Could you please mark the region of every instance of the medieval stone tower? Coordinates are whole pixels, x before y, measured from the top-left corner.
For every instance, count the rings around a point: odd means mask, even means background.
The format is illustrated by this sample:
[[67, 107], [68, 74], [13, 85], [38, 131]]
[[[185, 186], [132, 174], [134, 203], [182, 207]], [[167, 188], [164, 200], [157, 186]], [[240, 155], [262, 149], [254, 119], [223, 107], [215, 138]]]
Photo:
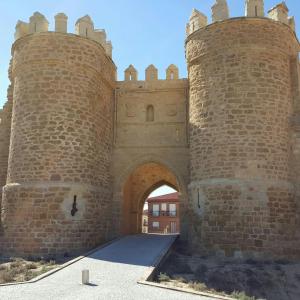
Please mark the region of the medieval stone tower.
[[147, 67], [144, 81], [139, 80], [136, 69], [131, 64], [125, 72], [125, 81], [117, 81], [111, 43], [107, 42], [105, 30], [95, 30], [89, 15], [79, 19], [76, 24], [76, 34], [67, 33], [67, 16], [59, 13], [55, 18], [55, 32], [49, 32], [47, 18], [36, 12], [28, 23], [18, 22], [9, 73], [11, 84], [8, 90], [8, 100], [0, 114], [0, 184], [3, 188], [1, 210], [0, 252], [36, 255], [51, 255], [83, 251], [114, 237], [140, 232], [143, 203], [151, 191], [162, 184], [168, 184], [179, 191], [182, 240], [187, 239], [194, 252], [211, 251], [229, 255], [271, 255], [281, 257], [300, 257], [299, 187], [300, 179], [300, 118], [298, 42], [293, 18], [289, 18], [287, 6], [283, 2], [271, 9], [265, 18], [263, 0], [246, 0], [246, 17], [230, 18], [226, 0], [217, 0], [212, 9], [212, 24], [207, 25], [207, 17], [195, 9], [187, 25], [186, 54], [189, 78], [180, 80], [177, 66], [168, 66], [165, 80], [158, 80], [158, 72], [154, 65]]

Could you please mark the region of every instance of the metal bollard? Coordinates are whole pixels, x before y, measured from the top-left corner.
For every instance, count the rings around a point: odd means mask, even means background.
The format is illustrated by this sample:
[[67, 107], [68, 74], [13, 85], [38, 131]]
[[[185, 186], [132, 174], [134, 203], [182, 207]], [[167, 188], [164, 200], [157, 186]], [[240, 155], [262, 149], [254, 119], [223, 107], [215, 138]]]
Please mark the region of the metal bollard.
[[86, 285], [89, 284], [89, 270], [82, 270], [82, 284]]

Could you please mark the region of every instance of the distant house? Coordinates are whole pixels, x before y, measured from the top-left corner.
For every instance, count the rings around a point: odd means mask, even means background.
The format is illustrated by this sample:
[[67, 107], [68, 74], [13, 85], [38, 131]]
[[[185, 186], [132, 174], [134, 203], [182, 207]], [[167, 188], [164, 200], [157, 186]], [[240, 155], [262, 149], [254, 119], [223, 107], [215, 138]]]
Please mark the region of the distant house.
[[142, 233], [147, 233], [148, 231], [148, 210], [144, 210], [143, 212], [142, 219]]
[[179, 207], [178, 192], [169, 194], [155, 197], [147, 198], [148, 206], [148, 233], [179, 233], [180, 229], [179, 212]]

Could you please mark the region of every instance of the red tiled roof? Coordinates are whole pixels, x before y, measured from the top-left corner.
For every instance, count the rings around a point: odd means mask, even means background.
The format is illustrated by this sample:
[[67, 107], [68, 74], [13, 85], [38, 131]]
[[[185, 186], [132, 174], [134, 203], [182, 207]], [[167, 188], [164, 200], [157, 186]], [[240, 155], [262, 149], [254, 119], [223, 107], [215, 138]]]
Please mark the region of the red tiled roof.
[[178, 200], [178, 192], [173, 192], [175, 193], [172, 193], [164, 195], [153, 197], [148, 198], [147, 200], [148, 202], [155, 201], [171, 201]]

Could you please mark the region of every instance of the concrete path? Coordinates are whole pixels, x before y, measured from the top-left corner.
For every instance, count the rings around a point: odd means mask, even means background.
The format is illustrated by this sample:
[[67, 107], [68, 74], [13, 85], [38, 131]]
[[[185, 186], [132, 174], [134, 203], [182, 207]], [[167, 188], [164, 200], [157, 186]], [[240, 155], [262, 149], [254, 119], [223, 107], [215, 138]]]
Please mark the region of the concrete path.
[[[160, 300], [197, 300], [211, 299], [205, 297], [148, 286], [137, 284], [137, 281], [143, 277], [145, 273], [171, 241], [172, 236], [152, 235], [136, 235], [123, 238], [97, 251], [85, 258], [54, 274], [35, 283], [0, 287], [0, 300], [16, 300], [20, 299], [25, 300], [50, 300], [70, 299], [75, 300], [79, 299], [90, 300]], [[89, 268], [91, 285], [85, 286], [81, 284], [81, 271]]]

